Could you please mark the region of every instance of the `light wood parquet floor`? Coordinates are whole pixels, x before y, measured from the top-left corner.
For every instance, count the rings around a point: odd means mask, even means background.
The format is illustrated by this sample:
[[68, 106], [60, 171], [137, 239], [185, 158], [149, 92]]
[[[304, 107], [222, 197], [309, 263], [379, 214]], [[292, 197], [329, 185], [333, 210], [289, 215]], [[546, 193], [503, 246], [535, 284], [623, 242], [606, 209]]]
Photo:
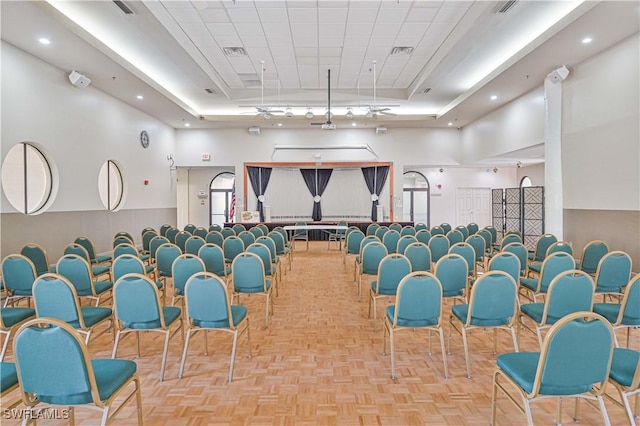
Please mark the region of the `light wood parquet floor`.
[[[268, 329], [264, 324], [264, 297], [241, 297], [241, 303], [248, 305], [253, 356], [249, 359], [246, 338], [239, 339], [233, 383], [227, 383], [231, 338], [228, 334], [209, 333], [209, 356], [204, 356], [203, 333], [193, 335], [183, 379], [179, 380], [178, 373], [183, 344], [179, 333], [173, 337], [170, 344], [164, 383], [158, 380], [164, 337], [155, 333], [144, 333], [141, 338], [141, 358], [135, 359], [135, 340], [131, 335], [120, 343], [118, 357], [135, 360], [142, 383], [143, 421], [148, 425], [485, 425], [490, 422], [492, 377], [495, 366], [492, 338], [494, 332], [476, 332], [469, 338], [473, 378], [467, 378], [461, 337], [454, 332], [449, 360], [449, 379], [445, 379], [437, 335], [432, 335], [433, 355], [428, 355], [428, 334], [410, 332], [396, 336], [397, 381], [391, 380], [390, 355], [383, 355], [381, 319], [374, 332], [374, 321], [367, 316], [368, 302], [366, 290], [359, 300], [353, 278], [353, 260], [348, 258], [346, 268], [335, 246], [328, 250], [326, 242], [311, 242], [309, 251], [299, 242], [295, 252], [292, 270], [283, 277]], [[498, 425], [522, 425], [527, 421], [505, 397], [500, 396], [498, 406]], [[556, 402], [546, 401], [533, 404], [534, 422], [543, 425], [554, 425]], [[111, 332], [91, 339], [89, 347], [93, 357], [110, 357], [112, 348]], [[100, 414], [79, 407], [76, 411], [76, 424], [99, 424]], [[135, 404], [131, 403], [114, 419], [117, 425], [136, 424]], [[582, 404], [580, 421], [581, 425], [598, 425], [602, 423], [598, 413]], [[622, 409], [607, 401], [607, 407], [612, 424], [623, 425], [628, 423]], [[537, 340], [526, 330], [521, 333], [521, 351], [537, 351]], [[498, 352], [513, 351], [510, 336], [505, 332], [498, 332]], [[573, 402], [567, 400], [563, 406], [563, 418], [566, 423], [572, 422]], [[630, 346], [640, 349], [640, 338], [636, 332]], [[65, 420], [39, 421], [39, 424], [65, 424]], [[1, 423], [6, 426], [18, 423], [3, 416]], [[14, 357], [10, 351], [5, 360], [12, 361]], [[444, 309], [447, 320], [450, 305]], [[615, 395], [612, 386], [608, 392]]]

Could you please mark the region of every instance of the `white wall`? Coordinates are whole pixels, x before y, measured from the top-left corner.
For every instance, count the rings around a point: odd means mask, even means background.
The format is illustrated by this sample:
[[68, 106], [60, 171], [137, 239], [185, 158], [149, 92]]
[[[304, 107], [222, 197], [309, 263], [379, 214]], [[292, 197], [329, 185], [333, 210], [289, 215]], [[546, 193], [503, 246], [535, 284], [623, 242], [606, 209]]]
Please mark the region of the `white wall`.
[[518, 185], [525, 176], [529, 177], [532, 183], [532, 186], [545, 186], [545, 163], [541, 163], [527, 166], [517, 169], [517, 175], [516, 177]]

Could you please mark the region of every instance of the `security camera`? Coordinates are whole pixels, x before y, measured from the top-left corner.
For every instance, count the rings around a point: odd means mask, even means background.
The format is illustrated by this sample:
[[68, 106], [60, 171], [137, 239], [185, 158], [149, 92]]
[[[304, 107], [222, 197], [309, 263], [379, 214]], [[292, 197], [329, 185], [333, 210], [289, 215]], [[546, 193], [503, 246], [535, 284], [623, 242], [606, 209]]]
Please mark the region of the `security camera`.
[[441, 167], [439, 170], [440, 173], [443, 173], [444, 171], [443, 167], [442, 169]]
[[520, 161], [519, 160], [516, 164], [517, 169], [518, 168], [522, 168], [523, 166], [522, 162]]
[[496, 167], [494, 167], [492, 171], [495, 173], [498, 173], [498, 168]]

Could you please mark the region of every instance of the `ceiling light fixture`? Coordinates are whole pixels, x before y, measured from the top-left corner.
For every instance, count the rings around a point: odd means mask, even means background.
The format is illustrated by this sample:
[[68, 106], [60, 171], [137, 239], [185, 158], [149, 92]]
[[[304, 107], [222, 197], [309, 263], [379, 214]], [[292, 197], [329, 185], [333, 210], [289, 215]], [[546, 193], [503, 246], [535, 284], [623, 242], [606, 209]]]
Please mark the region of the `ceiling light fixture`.
[[305, 116], [307, 119], [311, 119], [314, 118], [314, 113], [312, 112], [312, 108], [307, 108], [307, 113], [306, 111]]
[[448, 122], [447, 124], [448, 126], [452, 126], [454, 124], [452, 122]]
[[136, 98], [140, 100], [144, 99], [144, 96], [142, 95], [137, 95]]
[[354, 115], [352, 109], [353, 108], [347, 108], [347, 112], [345, 116], [348, 119], [352, 119]]
[[42, 44], [47, 45], [51, 44], [50, 43], [50, 40], [48, 38], [42, 37], [37, 40]]
[[496, 100], [497, 99], [497, 95], [493, 95], [489, 98], [492, 100]]
[[586, 37], [582, 39], [582, 43], [584, 44], [588, 44], [592, 42], [594, 40], [590, 37]]
[[294, 115], [291, 108], [289, 107], [287, 107], [285, 111], [285, 116], [288, 118], [292, 118]]
[[357, 124], [356, 122], [352, 122], [352, 124], [350, 124], [354, 127], [358, 125]]
[[284, 125], [281, 123], [277, 123], [278, 128], [279, 127], [282, 127]]

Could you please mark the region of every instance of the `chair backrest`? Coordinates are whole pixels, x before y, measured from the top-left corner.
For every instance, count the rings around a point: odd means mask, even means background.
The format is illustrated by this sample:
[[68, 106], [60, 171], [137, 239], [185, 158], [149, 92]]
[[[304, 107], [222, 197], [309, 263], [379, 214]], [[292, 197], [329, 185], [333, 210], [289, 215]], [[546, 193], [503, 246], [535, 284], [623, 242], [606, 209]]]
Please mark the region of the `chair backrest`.
[[64, 255], [71, 254], [77, 255], [85, 260], [89, 263], [91, 263], [91, 260], [89, 254], [84, 246], [80, 244], [76, 243], [71, 243], [64, 247], [63, 251]]
[[407, 246], [404, 252], [404, 254], [409, 260], [412, 266], [412, 271], [414, 272], [418, 271], [429, 272], [431, 271], [431, 265], [432, 261], [431, 256], [431, 252], [427, 244], [419, 242], [415, 242]]
[[170, 227], [166, 232], [166, 236], [172, 244], [175, 244], [176, 242], [176, 237], [179, 232], [181, 232], [178, 228], [174, 227]]
[[148, 226], [143, 228], [140, 234], [141, 236], [145, 234], [145, 233], [150, 231], [156, 233], [158, 236], [159, 234], [157, 230], [156, 232], [156, 229], [150, 226]]
[[268, 234], [267, 236], [263, 236], [256, 239], [255, 243], [257, 243], [265, 245], [269, 250], [270, 258], [270, 262], [272, 263], [276, 263], [277, 255], [277, 248], [275, 240], [270, 236]]
[[250, 232], [248, 231], [241, 231], [237, 236], [243, 241], [245, 248], [252, 244], [256, 241], [256, 237]]
[[[460, 225], [459, 225], [454, 228], [454, 229], [460, 232], [463, 236], [463, 241], [467, 239], [469, 236], [469, 232], [466, 226]], [[445, 235], [449, 233], [447, 231], [447, 233]]]
[[230, 300], [225, 283], [217, 276], [211, 273], [205, 272], [203, 273], [197, 273], [190, 277], [185, 286], [185, 306], [187, 317], [190, 321], [196, 321], [200, 323], [216, 324], [221, 327], [235, 329], [232, 311], [229, 301]]
[[168, 277], [172, 277], [172, 266], [175, 259], [179, 257], [182, 253], [179, 247], [174, 244], [166, 243], [158, 248], [156, 252], [156, 258], [157, 270], [160, 276]]
[[[263, 235], [267, 235], [270, 231], [268, 227], [263, 223], [261, 223], [255, 226], [262, 230], [263, 234]], [[286, 231], [285, 232], [286, 234]]]
[[90, 266], [86, 259], [74, 254], [66, 254], [59, 259], [56, 265], [56, 273], [65, 277], [72, 283], [76, 290], [78, 296], [86, 296], [95, 295], [95, 292], [93, 284], [93, 274]]
[[479, 235], [475, 234], [470, 236], [465, 241], [474, 248], [475, 252], [475, 262], [482, 262], [484, 256], [486, 252], [486, 242], [484, 238]]
[[157, 236], [158, 236], [157, 232], [153, 230], [149, 230], [149, 231], [144, 232], [142, 236], [142, 247], [143, 251], [149, 253], [150, 251], [150, 243], [153, 238]]
[[540, 262], [546, 257], [548, 248], [554, 243], [557, 242], [557, 237], [552, 234], [547, 233], [542, 235], [537, 239], [532, 260]]
[[626, 287], [619, 314], [616, 325], [620, 324], [640, 326], [640, 273], [634, 276]]
[[19, 254], [9, 254], [2, 260], [2, 275], [4, 286], [14, 294], [19, 295], [32, 295], [32, 286], [37, 276], [37, 273], [34, 264], [26, 256]]
[[510, 276], [518, 283], [521, 275], [522, 271], [520, 260], [515, 254], [507, 251], [497, 252], [489, 261], [488, 268], [489, 271], [501, 271], [506, 273]]
[[255, 253], [243, 252], [234, 258], [232, 265], [232, 278], [235, 292], [247, 292], [251, 293], [267, 291], [267, 286], [263, 261]]
[[235, 236], [230, 236], [224, 239], [222, 248], [225, 255], [226, 260], [228, 263], [232, 262], [235, 258], [237, 256], [245, 250], [244, 242], [239, 237]]
[[155, 236], [157, 237], [152, 238], [149, 245], [150, 256], [150, 260], [154, 263], [156, 262], [157, 258], [157, 249], [162, 245], [170, 243], [169, 239], [165, 237], [161, 236]]
[[188, 279], [197, 272], [205, 272], [206, 268], [204, 263], [198, 256], [190, 254], [182, 254], [173, 261], [172, 268], [172, 275], [174, 287], [177, 294], [180, 295], [184, 294], [184, 287]]
[[377, 275], [379, 265], [381, 261], [388, 253], [386, 247], [381, 242], [373, 241], [363, 247], [361, 258], [362, 264], [362, 273], [370, 275]]
[[147, 323], [152, 325], [156, 328], [165, 328], [166, 326], [161, 306], [160, 298], [157, 287], [148, 277], [140, 274], [128, 274], [116, 280], [113, 290], [113, 297], [114, 301], [113, 305], [114, 315], [117, 320], [124, 324]]
[[514, 242], [523, 243], [522, 238], [520, 234], [514, 233], [510, 233], [512, 234], [505, 234], [505, 235], [502, 240], [500, 246], [500, 250], [501, 250], [507, 245]]
[[476, 234], [479, 230], [479, 226], [477, 223], [471, 222], [466, 227], [469, 233], [469, 236], [472, 235]]
[[358, 230], [353, 231], [348, 233], [346, 237], [345, 249], [347, 254], [359, 254], [360, 250], [360, 244], [365, 237], [364, 233]]
[[595, 287], [593, 280], [590, 276], [582, 271], [575, 270], [563, 271], [555, 277], [549, 286], [545, 303], [542, 320], [543, 323], [552, 323], [571, 313], [592, 310]]
[[542, 394], [570, 395], [587, 392], [594, 388], [600, 393], [605, 391], [605, 385], [608, 379], [614, 346], [614, 339], [612, 327], [605, 318], [597, 314], [589, 312], [578, 312], [564, 317], [551, 327], [544, 339], [531, 393], [533, 397]]
[[127, 231], [118, 231], [115, 235], [114, 237], [123, 236], [128, 237], [126, 238], [130, 239], [133, 243], [134, 239], [131, 233]]
[[236, 236], [237, 235], [235, 231], [231, 228], [227, 227], [225, 227], [220, 231], [224, 238], [225, 239], [232, 236]]
[[62, 400], [73, 400], [72, 404], [82, 404], [100, 401], [94, 373], [90, 357], [86, 346], [76, 331], [69, 325], [59, 320], [51, 318], [37, 318], [27, 322], [19, 328], [14, 340], [14, 351], [16, 363], [16, 368], [24, 401], [29, 398], [26, 394], [35, 394], [41, 402], [54, 402]]
[[286, 243], [285, 239], [280, 232], [274, 230], [269, 232], [266, 236], [267, 237], [274, 242], [275, 246], [275, 255], [284, 255], [286, 251]]
[[378, 227], [375, 232], [375, 236], [381, 241], [383, 241], [383, 238], [384, 236], [389, 230], [388, 226], [386, 226], [382, 225]]
[[222, 277], [227, 276], [227, 272], [224, 254], [221, 247], [220, 247], [215, 244], [207, 243], [199, 249], [198, 255], [204, 263], [206, 272], [209, 272]]
[[284, 228], [280, 226], [273, 228], [272, 232], [273, 231], [276, 232], [282, 235], [283, 238], [285, 243], [285, 246], [288, 246], [289, 242], [289, 236], [288, 232], [284, 230]]
[[210, 243], [215, 244], [222, 248], [223, 242], [225, 238], [221, 232], [213, 230], [208, 232], [205, 239], [206, 243]]
[[490, 233], [492, 239], [491, 244], [495, 244], [497, 241], [497, 231], [495, 227], [491, 226], [487, 226], [482, 229], [484, 229]]
[[632, 267], [632, 261], [630, 256], [626, 253], [622, 251], [612, 251], [603, 256], [598, 265], [595, 281], [596, 285], [596, 291], [601, 292], [621, 292], [621, 288], [628, 284], [631, 275]]
[[403, 278], [412, 272], [411, 268], [411, 264], [408, 258], [401, 254], [393, 253], [386, 256], [380, 261], [376, 283], [375, 293], [389, 295], [396, 294], [398, 285]]
[[476, 252], [473, 246], [468, 243], [464, 242], [460, 242], [451, 246], [448, 253], [453, 253], [458, 254], [463, 257], [466, 261], [468, 265], [468, 275], [475, 278], [476, 272], [476, 262], [475, 260]]
[[185, 231], [180, 231], [176, 234], [175, 239], [175, 245], [177, 245], [184, 254], [186, 251], [186, 241], [192, 236], [189, 232]]
[[162, 224], [159, 230], [159, 235], [165, 237], [167, 233], [168, 230], [172, 228], [172, 226], [168, 224]]
[[567, 271], [575, 269], [575, 262], [572, 256], [563, 252], [558, 252], [550, 255], [545, 258], [541, 266], [540, 277], [538, 281], [538, 287], [536, 292], [541, 293], [546, 293], [553, 279], [561, 273]]
[[219, 233], [222, 229], [222, 226], [218, 224], [213, 224], [209, 226], [208, 230], [209, 232], [214, 231], [218, 231]]
[[407, 226], [402, 227], [401, 232], [401, 236], [415, 236], [416, 232], [416, 230], [414, 226], [407, 225]]
[[487, 251], [488, 253], [491, 247], [492, 247], [493, 241], [491, 233], [486, 229], [484, 228], [479, 230], [478, 229], [477, 235], [481, 236], [485, 241], [486, 252]]
[[366, 234], [366, 236], [372, 235], [376, 235], [375, 234], [380, 225], [376, 223], [372, 223], [367, 226], [365, 234]]
[[452, 252], [451, 254], [447, 254], [438, 260], [435, 267], [435, 274], [439, 279], [443, 289], [443, 297], [463, 296], [468, 282], [468, 266], [466, 260], [461, 256]]
[[[440, 226], [436, 225], [437, 226], [433, 226], [430, 230], [430, 233], [432, 237], [436, 235], [445, 235], [445, 233], [444, 229]], [[448, 229], [451, 230], [451, 228]]]
[[573, 256], [573, 249], [571, 244], [567, 242], [561, 241], [556, 241], [556, 242], [550, 245], [547, 250], [546, 256], [556, 252], [564, 252]]
[[194, 230], [193, 235], [202, 238], [203, 240], [205, 239], [208, 232], [209, 232], [206, 228], [202, 227], [198, 227]]
[[400, 232], [402, 228], [402, 225], [399, 224], [394, 222], [389, 225], [389, 229], [392, 230], [396, 230], [394, 231]]
[[253, 253], [259, 256], [263, 264], [265, 275], [272, 275], [274, 271], [271, 264], [271, 250], [264, 244], [260, 242], [257, 242], [250, 245], [246, 248], [246, 252]]
[[115, 247], [113, 253], [113, 257], [114, 259], [122, 255], [127, 254], [138, 256], [138, 251], [133, 245], [129, 244], [122, 243]]
[[451, 225], [449, 223], [445, 222], [439, 225], [439, 228], [441, 228], [443, 232], [443, 235], [445, 235], [453, 229]]
[[414, 226], [416, 230], [416, 232], [424, 229], [428, 229], [427, 225], [425, 223], [419, 222], [417, 224], [416, 222]]
[[188, 238], [185, 244], [185, 253], [196, 255], [197, 255], [200, 248], [206, 243], [204, 239], [198, 236], [190, 236], [192, 237]]
[[55, 318], [68, 323], [78, 323], [79, 326], [84, 328], [79, 300], [74, 287], [65, 277], [55, 274], [48, 273], [38, 277], [34, 283], [33, 287], [33, 291], [36, 313], [38, 317], [44, 317]]
[[46, 252], [44, 248], [38, 244], [34, 243], [28, 243], [22, 247], [20, 254], [28, 258], [33, 264], [35, 268], [37, 276], [50, 272], [50, 266], [48, 257]]
[[359, 255], [362, 256], [362, 252], [365, 246], [373, 242], [382, 242], [376, 236], [372, 235], [367, 235], [361, 240], [360, 245], [359, 251]]
[[580, 268], [581, 270], [590, 274], [595, 274], [597, 270], [598, 264], [602, 257], [609, 252], [609, 247], [603, 240], [593, 240], [585, 245], [580, 262]]
[[252, 233], [255, 239], [259, 238], [258, 237], [266, 235], [263, 231], [259, 226], [252, 226], [254, 227], [250, 228], [248, 232]]
[[129, 274], [134, 273], [141, 274], [145, 275], [145, 267], [143, 262], [137, 255], [133, 254], [122, 254], [122, 255], [115, 257], [112, 263], [111, 268], [112, 279], [114, 282], [123, 276]]
[[526, 270], [528, 262], [528, 250], [524, 244], [519, 242], [513, 242], [503, 247], [502, 252], [506, 252], [511, 253], [517, 256], [520, 262], [520, 275], [523, 276]]
[[[74, 243], [78, 244], [84, 247], [88, 254], [90, 263], [95, 263], [97, 258], [94, 244], [88, 237], [84, 236], [78, 236], [74, 241]], [[133, 238], [129, 235], [129, 236], [133, 242]]]
[[429, 241], [431, 238], [431, 233], [428, 229], [424, 228], [425, 229], [421, 229], [416, 232], [416, 238], [418, 241], [428, 245]]
[[506, 272], [495, 270], [486, 272], [477, 279], [471, 289], [469, 301], [469, 315], [467, 315], [467, 320], [466, 325], [488, 326], [505, 325], [510, 323], [515, 320], [518, 311], [517, 294], [518, 293], [516, 280]]
[[382, 241], [386, 248], [388, 253], [396, 253], [397, 249], [398, 242], [401, 236], [398, 230], [389, 229], [386, 233], [385, 231]]
[[236, 235], [239, 235], [241, 232], [246, 231], [246, 227], [244, 225], [240, 224], [234, 224], [232, 227]]
[[463, 242], [465, 238], [464, 237], [463, 233], [459, 230], [458, 229], [454, 229], [450, 231], [445, 235], [449, 242], [450, 246], [451, 246], [457, 243]]
[[404, 250], [405, 252], [407, 246], [415, 242], [418, 242], [414, 235], [402, 235], [398, 241], [397, 245], [396, 252], [400, 254], [404, 254]]
[[436, 276], [428, 272], [420, 271], [413, 272], [405, 276], [398, 285], [394, 314], [393, 325], [434, 326], [439, 326], [442, 322], [442, 287], [440, 282]]
[[193, 235], [194, 232], [196, 228], [197, 227], [193, 224], [186, 224], [183, 229], [184, 231], [189, 233], [189, 234]]
[[431, 251], [432, 261], [436, 262], [442, 257], [447, 254], [450, 247], [449, 241], [444, 235], [438, 234], [433, 235], [429, 241], [429, 247]]
[[112, 247], [114, 248], [121, 244], [128, 244], [132, 245], [134, 244], [133, 240], [128, 237], [124, 235], [118, 235], [120, 236], [115, 236], [113, 240]]

